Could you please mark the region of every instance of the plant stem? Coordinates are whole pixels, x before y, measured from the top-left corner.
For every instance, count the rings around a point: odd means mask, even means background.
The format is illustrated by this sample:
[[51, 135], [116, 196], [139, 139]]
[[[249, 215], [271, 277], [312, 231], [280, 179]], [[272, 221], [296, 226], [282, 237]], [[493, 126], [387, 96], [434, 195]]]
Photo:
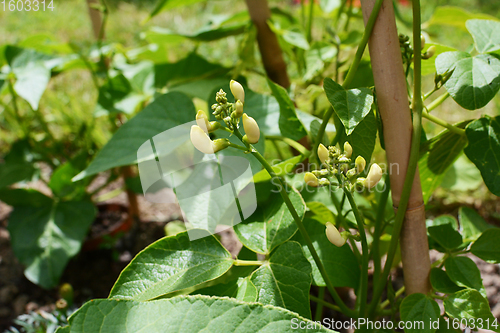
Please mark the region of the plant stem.
[[312, 295], [309, 295], [311, 300], [317, 303], [332, 309], [339, 312], [343, 312], [341, 308], [324, 300]]
[[[405, 287], [404, 286], [397, 290], [395, 294], [395, 298], [399, 297], [400, 296], [404, 293], [405, 289]], [[389, 305], [390, 305], [390, 301], [388, 300], [386, 300], [380, 304], [380, 309], [384, 309], [385, 308]]]
[[[342, 85], [343, 88], [347, 89], [353, 79], [358, 67], [372, 31], [381, 6], [384, 0], [377, 0], [372, 12], [366, 25], [364, 33], [361, 41], [356, 52], [355, 57], [346, 77]], [[333, 106], [326, 111], [324, 116], [316, 138], [316, 142], [313, 150], [316, 154], [318, 147], [322, 140], [328, 123], [330, 119], [334, 112]]]
[[248, 152], [248, 148], [232, 143], [229, 143], [229, 147], [232, 147], [243, 151]]
[[399, 241], [400, 234], [405, 216], [418, 163], [419, 156], [421, 129], [421, 120], [423, 107], [423, 103], [421, 93], [421, 56], [420, 35], [420, 0], [412, 0], [413, 10], [413, 37], [414, 41], [419, 41], [414, 43], [414, 85], [412, 106], [413, 112], [413, 126], [410, 156], [400, 201], [395, 218], [393, 231], [385, 265], [381, 278], [375, 286], [371, 303], [367, 314], [371, 318], [375, 312], [390, 272]]
[[237, 259], [233, 261], [233, 264], [236, 266], [260, 266], [266, 262], [257, 260], [254, 261], [250, 260], [241, 260]]
[[373, 283], [375, 286], [378, 282], [378, 278], [380, 275], [381, 269], [380, 246], [380, 239], [382, 232], [385, 213], [385, 209], [387, 202], [390, 190], [390, 179], [389, 175], [385, 175], [385, 189], [381, 194], [377, 212], [371, 252], [374, 264]]
[[358, 225], [358, 230], [361, 238], [362, 252], [362, 260], [360, 288], [359, 298], [360, 300], [359, 317], [364, 318], [367, 301], [368, 281], [368, 262], [369, 256], [368, 247], [364, 225], [362, 217], [355, 201], [351, 192], [345, 187], [343, 189], [345, 193], [353, 211]]
[[288, 138], [281, 136], [266, 136], [266, 139], [271, 140], [275, 140], [282, 141], [298, 151], [299, 153], [304, 155], [309, 156], [311, 152], [304, 147], [304, 146], [297, 142], [289, 138]]
[[[315, 314], [315, 321], [321, 321], [323, 313], [323, 308], [324, 304], [320, 302], [318, 302]], [[324, 301], [325, 289], [325, 287], [318, 287], [318, 299]]]
[[315, 1], [310, 0], [310, 4], [309, 9], [309, 14], [307, 30], [307, 41], [310, 43], [312, 40], [312, 27], [314, 16], [313, 18], [314, 8]]
[[430, 112], [434, 109], [440, 105], [450, 96], [448, 92], [446, 92], [446, 93], [437, 98], [426, 107], [426, 109], [429, 113]]
[[451, 124], [450, 124], [443, 120], [430, 114], [427, 112], [422, 112], [422, 117], [427, 119], [441, 126], [446, 128], [452, 132], [453, 132], [460, 135], [465, 135], [465, 130], [457, 127]]
[[[336, 218], [340, 221], [340, 225], [342, 225], [346, 231], [350, 229], [342, 213], [344, 203], [345, 193], [344, 195], [341, 204], [338, 200], [333, 191], [330, 191], [330, 195], [332, 203], [334, 204], [337, 210], [337, 214]], [[350, 238], [349, 237], [349, 242], [351, 245], [354, 254], [360, 264], [362, 263], [361, 255], [359, 252], [358, 248], [354, 239]]]

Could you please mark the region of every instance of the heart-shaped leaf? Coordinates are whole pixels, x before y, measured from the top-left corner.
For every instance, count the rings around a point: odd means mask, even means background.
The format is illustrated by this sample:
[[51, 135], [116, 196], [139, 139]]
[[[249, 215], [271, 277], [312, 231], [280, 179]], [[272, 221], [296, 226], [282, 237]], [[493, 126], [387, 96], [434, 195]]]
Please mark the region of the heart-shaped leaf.
[[[297, 230], [297, 226], [291, 214], [279, 193], [272, 193], [268, 201], [268, 205], [264, 207], [258, 207], [255, 213], [244, 221], [234, 226], [234, 229], [240, 241], [248, 248], [256, 252], [266, 254], [270, 253], [274, 248], [288, 240], [294, 235]], [[289, 193], [290, 199], [300, 218], [303, 217], [305, 210], [305, 203], [299, 193], [294, 188]]]
[[445, 260], [445, 264], [446, 272], [452, 281], [457, 284], [457, 285], [474, 289], [478, 291], [486, 297], [486, 293], [482, 281], [479, 269], [478, 270], [477, 266], [470, 258], [462, 256], [456, 257], [450, 257]]
[[405, 328], [405, 333], [434, 333], [437, 329], [431, 327], [431, 322], [435, 322], [439, 319], [440, 313], [439, 305], [431, 297], [418, 293], [414, 293], [404, 298], [400, 306], [401, 320], [405, 322], [418, 323], [422, 322], [425, 325], [417, 327]]
[[359, 123], [367, 116], [371, 108], [373, 101], [373, 96], [371, 90], [366, 88], [354, 89], [346, 90], [336, 82], [329, 78], [324, 78], [324, 89], [328, 99], [333, 107], [336, 113], [344, 125], [347, 135], [351, 134]]
[[148, 300], [176, 291], [195, 286], [207, 281], [212, 280], [222, 275], [231, 268], [233, 261], [230, 254], [213, 235], [191, 241], [187, 232], [182, 232], [172, 236], [163, 238], [150, 245], [138, 254], [121, 273], [110, 293], [110, 298], [121, 299], [130, 299], [142, 301]]
[[467, 29], [474, 39], [476, 50], [481, 53], [485, 53], [500, 50], [500, 36], [497, 31], [500, 31], [500, 21], [477, 19], [473, 19], [466, 21]]
[[207, 332], [250, 332], [267, 333], [286, 332], [303, 327], [299, 332], [308, 333], [323, 333], [334, 332], [326, 329], [321, 325], [299, 316], [293, 312], [277, 307], [255, 303], [245, 303], [234, 299], [196, 295], [197, 296], [183, 296], [147, 302], [141, 302], [129, 300], [100, 299], [87, 302], [74, 314], [69, 319], [69, 328], [62, 332], [80, 333], [97, 331], [106, 332], [169, 332], [184, 333]]
[[436, 59], [435, 63], [438, 74], [444, 74], [453, 71], [445, 86], [448, 92], [457, 103], [464, 108], [470, 110], [475, 110], [484, 107], [496, 94], [500, 88], [500, 60], [491, 55], [483, 54], [472, 56], [468, 53], [455, 51], [457, 52], [446, 52], [439, 55]]
[[304, 255], [301, 246], [296, 242], [286, 242], [277, 248], [275, 252], [270, 257], [268, 262], [255, 271], [251, 276], [251, 280], [257, 289], [258, 297], [257, 302], [264, 304], [268, 304], [285, 308], [307, 318], [311, 318], [311, 314], [309, 302], [309, 292], [311, 284], [311, 265]]
[[482, 178], [490, 191], [500, 197], [500, 116], [492, 118], [488, 117], [484, 117], [474, 121], [467, 126], [466, 130], [466, 134], [470, 144], [464, 149], [465, 154], [476, 166], [480, 170]]

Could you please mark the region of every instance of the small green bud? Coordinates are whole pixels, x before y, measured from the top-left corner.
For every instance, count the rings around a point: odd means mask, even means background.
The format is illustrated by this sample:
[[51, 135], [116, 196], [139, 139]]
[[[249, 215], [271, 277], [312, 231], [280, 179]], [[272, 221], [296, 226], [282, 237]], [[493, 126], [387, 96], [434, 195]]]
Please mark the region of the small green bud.
[[227, 99], [226, 94], [221, 88], [216, 94], [216, 99], [217, 103], [224, 104], [228, 103], [227, 102]]
[[329, 171], [326, 169], [323, 169], [319, 170], [313, 170], [312, 173], [317, 177], [324, 177], [329, 175]]
[[324, 145], [320, 143], [318, 147], [317, 153], [321, 163], [326, 164], [326, 160], [327, 162], [329, 158], [329, 151]]
[[305, 184], [313, 187], [317, 187], [319, 186], [319, 182], [317, 178], [314, 174], [310, 172], [306, 172], [304, 176]]
[[242, 117], [243, 121], [243, 125], [246, 135], [248, 139], [249, 143], [253, 144], [258, 142], [260, 137], [260, 130], [258, 125], [254, 118], [250, 117], [245, 113], [244, 113]]
[[436, 49], [434, 45], [430, 46], [427, 50], [422, 56], [423, 59], [428, 59], [432, 57], [435, 53]]
[[355, 176], [357, 173], [357, 172], [356, 168], [353, 168], [351, 169], [346, 172], [346, 176], [347, 178], [351, 178]]
[[245, 94], [243, 86], [238, 82], [234, 80], [231, 80], [230, 83], [230, 89], [236, 101], [239, 100], [243, 103], [244, 103], [245, 98]]
[[337, 228], [331, 223], [327, 221], [326, 226], [326, 235], [329, 241], [333, 244], [338, 247], [342, 247], [345, 244], [346, 240], [339, 232]]

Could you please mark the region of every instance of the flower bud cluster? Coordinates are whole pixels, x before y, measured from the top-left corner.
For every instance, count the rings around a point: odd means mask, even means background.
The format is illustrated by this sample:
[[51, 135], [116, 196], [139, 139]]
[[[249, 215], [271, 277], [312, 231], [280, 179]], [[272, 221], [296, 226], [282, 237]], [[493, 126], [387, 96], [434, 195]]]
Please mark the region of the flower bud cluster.
[[304, 176], [305, 183], [309, 186], [316, 187], [328, 185], [332, 184], [329, 178], [335, 176], [337, 181], [344, 186], [348, 186], [349, 190], [353, 191], [356, 187], [373, 188], [380, 180], [383, 173], [381, 168], [376, 164], [372, 164], [366, 178], [358, 176], [365, 170], [366, 164], [366, 160], [360, 155], [356, 157], [353, 166], [351, 158], [353, 151], [352, 146], [346, 141], [342, 152], [338, 147], [334, 146], [326, 147], [322, 144], [320, 144], [317, 151], [319, 159], [324, 167], [323, 169], [306, 172]]
[[[235, 103], [228, 102], [227, 95], [221, 88], [216, 94], [216, 103], [211, 106], [213, 114], [218, 121], [209, 122], [207, 115], [202, 110], [198, 111], [196, 118], [197, 125], [192, 126], [191, 131], [191, 140], [196, 149], [207, 154], [213, 153], [226, 148], [232, 144], [226, 139], [220, 139], [212, 141], [207, 134], [223, 127], [219, 121], [223, 121], [226, 128], [223, 129], [238, 136], [245, 144], [249, 150], [250, 148], [249, 144], [253, 144], [258, 142], [260, 137], [260, 130], [256, 120], [244, 113], [244, 106], [245, 94], [243, 86], [236, 81], [231, 80], [230, 85], [231, 92], [235, 98]], [[242, 120], [244, 129], [246, 134], [242, 137], [239, 133], [239, 124], [241, 118]]]

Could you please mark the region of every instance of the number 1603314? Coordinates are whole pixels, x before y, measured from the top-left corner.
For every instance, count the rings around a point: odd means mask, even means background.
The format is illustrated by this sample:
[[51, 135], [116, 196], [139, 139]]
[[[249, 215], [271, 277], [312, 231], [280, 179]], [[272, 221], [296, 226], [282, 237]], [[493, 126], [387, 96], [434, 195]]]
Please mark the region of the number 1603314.
[[33, 11], [53, 11], [55, 8], [52, 0], [2, 0], [0, 3], [0, 9], [4, 11], [28, 11], [26, 12]]

